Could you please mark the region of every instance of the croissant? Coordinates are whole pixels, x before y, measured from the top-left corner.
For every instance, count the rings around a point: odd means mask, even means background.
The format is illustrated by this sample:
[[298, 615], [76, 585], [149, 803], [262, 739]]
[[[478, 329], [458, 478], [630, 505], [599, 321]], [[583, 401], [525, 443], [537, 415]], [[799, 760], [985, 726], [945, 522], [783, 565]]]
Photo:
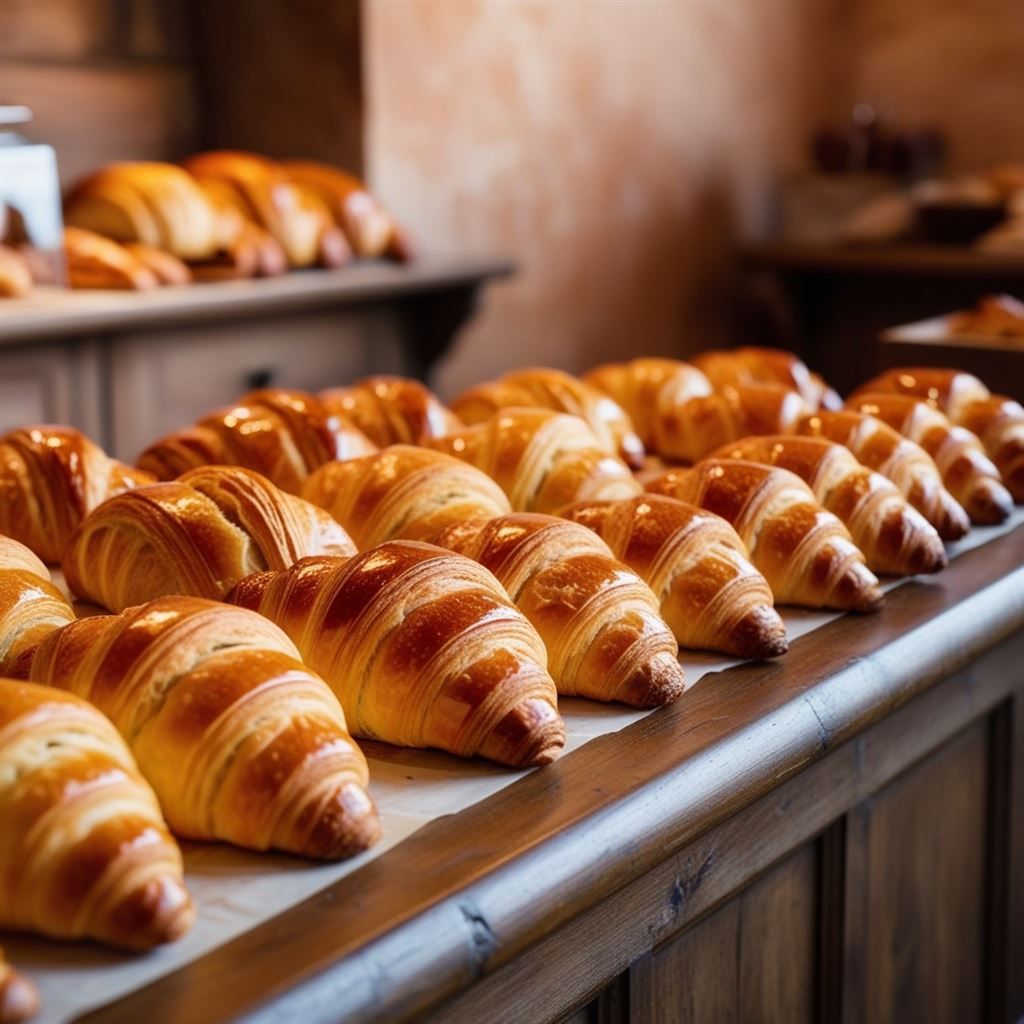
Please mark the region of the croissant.
[[846, 446], [860, 463], [890, 479], [909, 501], [935, 528], [942, 540], [955, 540], [965, 535], [970, 525], [966, 513], [944, 486], [939, 471], [931, 457], [919, 446], [874, 417], [851, 411], [822, 411], [804, 417], [796, 424], [792, 433], [805, 436], [818, 436]]
[[355, 734], [404, 746], [437, 748], [467, 757], [480, 755], [503, 764], [518, 766], [544, 764], [556, 758], [564, 743], [564, 726], [558, 713], [555, 687], [545, 668], [546, 654], [539, 637], [486, 570], [465, 558], [420, 542], [391, 542], [351, 559], [308, 558], [284, 572], [269, 572], [247, 577], [232, 592], [228, 600], [267, 616], [292, 637], [307, 664], [323, 675], [339, 698]]
[[381, 833], [375, 807], [365, 790], [368, 774], [365, 759], [347, 732], [342, 708], [324, 681], [305, 668], [293, 643], [270, 621], [250, 611], [192, 597], [171, 596], [129, 609], [119, 615], [84, 618], [48, 635], [37, 648], [31, 664], [31, 679], [74, 692], [106, 713], [128, 743], [144, 777], [153, 786], [172, 830], [183, 838], [224, 841], [255, 850], [275, 849], [314, 858], [335, 859], [365, 850]]
[[248, 393], [233, 407], [215, 412], [203, 418], [193, 427], [167, 435], [146, 449], [138, 459], [138, 465], [161, 481], [175, 479], [188, 470], [206, 465], [239, 465], [258, 472], [289, 493], [298, 494], [305, 479], [313, 470], [334, 459], [354, 458], [374, 452], [377, 447], [350, 421], [333, 413], [313, 395], [298, 390], [264, 389]]
[[977, 435], [1002, 476], [1004, 483], [1016, 502], [1024, 502], [1024, 406], [1005, 396], [993, 395], [979, 379], [969, 374], [949, 369], [903, 368], [888, 371], [870, 381], [856, 393], [892, 392], [920, 397], [945, 413], [953, 423], [963, 427]]
[[724, 447], [715, 453], [715, 458], [744, 460], [782, 468], [794, 473], [809, 485], [819, 503], [845, 523], [855, 543], [865, 555], [868, 567], [877, 573], [900, 575], [937, 572], [945, 567], [947, 561], [941, 538], [923, 516], [910, 505], [891, 481], [859, 463], [847, 447], [822, 438], [774, 435], [750, 438]]
[[749, 561], [742, 541], [728, 521], [665, 495], [646, 494], [629, 499], [583, 503], [571, 507], [563, 514], [595, 531], [606, 542], [614, 555], [640, 575], [650, 586], [660, 602], [660, 613], [683, 648], [723, 651], [744, 658], [768, 658], [784, 654], [788, 648], [784, 624], [773, 606], [772, 591], [763, 576]]
[[98, 710], [77, 697], [46, 686], [0, 679], [0, 886], [0, 928], [36, 932], [64, 939], [92, 938], [117, 947], [143, 949], [180, 938], [192, 925], [195, 911], [183, 883], [181, 853], [168, 832], [155, 796], [140, 774], [130, 752], [112, 724]]
[[0, 243], [0, 298], [17, 298], [28, 294], [33, 289], [33, 279], [29, 267], [24, 258], [16, 249]]
[[0, 558], [0, 676], [19, 677], [24, 674], [23, 660], [45, 635], [75, 619], [74, 611], [59, 590], [50, 582], [48, 573], [44, 578], [27, 569], [6, 567]]
[[598, 438], [604, 451], [617, 455], [634, 470], [644, 465], [644, 447], [625, 411], [609, 396], [569, 374], [554, 369], [532, 368], [509, 373], [497, 380], [479, 385], [465, 392], [452, 403], [453, 411], [467, 424], [476, 424], [509, 407], [524, 407], [543, 408], [575, 415], [587, 422]]
[[471, 558], [491, 571], [539, 633], [547, 649], [551, 674], [561, 695], [586, 697], [603, 701], [618, 701], [639, 707], [654, 707], [669, 703], [681, 694], [686, 684], [677, 657], [677, 642], [658, 614], [658, 600], [644, 581], [616, 558], [597, 534], [567, 520], [545, 515], [519, 513], [486, 520], [469, 520], [447, 526], [436, 538], [437, 543]]
[[206, 188], [214, 190], [226, 202], [236, 207], [244, 216], [266, 229], [282, 246], [292, 267], [307, 267], [319, 262], [328, 265], [336, 265], [337, 257], [348, 249], [340, 231], [331, 221], [321, 202], [313, 201], [293, 184], [282, 166], [264, 157], [242, 152], [218, 151], [196, 155], [184, 161], [184, 168]]
[[781, 384], [798, 393], [811, 408], [837, 410], [842, 407], [842, 400], [820, 375], [809, 370], [805, 363], [789, 352], [778, 349], [748, 346], [730, 350], [711, 350], [696, 355], [692, 361], [708, 378], [717, 391], [731, 385], [772, 383]]
[[495, 482], [479, 470], [453, 457], [430, 449], [395, 444], [377, 454], [344, 462], [329, 463], [311, 475], [303, 487], [303, 497], [328, 511], [347, 531], [361, 550], [398, 538], [421, 540], [436, 535], [446, 524], [468, 518], [490, 518], [510, 512], [509, 500]]
[[862, 554], [839, 519], [819, 505], [807, 484], [790, 471], [743, 461], [705, 459], [692, 469], [671, 471], [647, 484], [649, 491], [674, 497], [720, 515], [733, 525], [746, 546], [754, 565], [763, 573], [779, 603], [860, 611], [876, 610], [883, 598], [877, 580], [867, 567]]
[[0, 437], [0, 532], [22, 543], [48, 564], [57, 563], [73, 531], [86, 515], [109, 497], [152, 481], [152, 476], [108, 457], [97, 445], [73, 428], [56, 426], [34, 426], [18, 429]]
[[182, 285], [191, 282], [192, 274], [187, 265], [177, 257], [161, 249], [139, 243], [124, 243], [122, 247], [155, 277], [159, 285]]
[[0, 570], [22, 570], [48, 582], [51, 580], [51, 575], [45, 564], [25, 545], [0, 533]]
[[494, 415], [487, 421], [427, 442], [430, 447], [449, 453], [479, 468], [497, 482], [508, 497], [513, 510], [554, 514], [567, 505], [579, 501], [628, 497], [640, 492], [641, 488], [625, 464], [602, 450], [600, 442], [586, 423], [577, 417], [541, 409], [513, 408]]
[[102, 505], [83, 522], [70, 541], [62, 565], [69, 588], [78, 596], [116, 612], [170, 593], [221, 599], [241, 577], [269, 568], [283, 569], [308, 554], [351, 555], [356, 549], [344, 529], [319, 507], [279, 490], [258, 474], [239, 467], [213, 466], [191, 470], [175, 482], [155, 484], [117, 496]]
[[21, 1024], [35, 1015], [38, 1011], [39, 1005], [38, 994], [34, 986], [27, 978], [8, 964], [0, 949], [0, 1024]]
[[157, 287], [159, 280], [149, 267], [121, 245], [96, 233], [79, 228], [69, 226], [64, 229], [64, 253], [66, 261], [68, 282], [72, 289], [102, 289], [145, 290]]
[[953, 425], [945, 415], [922, 400], [906, 395], [878, 393], [860, 393], [846, 404], [853, 410], [874, 416], [923, 448], [934, 460], [946, 487], [974, 523], [1000, 523], [1012, 514], [1013, 498], [1004, 486], [998, 470], [988, 457], [979, 439], [965, 428]]
[[185, 260], [202, 259], [210, 256], [225, 242], [224, 227], [199, 185], [187, 172], [172, 164], [151, 162], [111, 164], [76, 184], [65, 199], [64, 223], [121, 242], [137, 242], [163, 250]]
[[363, 379], [350, 387], [326, 389], [318, 395], [326, 409], [333, 414], [356, 425], [370, 440], [380, 447], [396, 444], [419, 444], [423, 439], [442, 436], [460, 428], [463, 423], [431, 391], [418, 381], [404, 377], [383, 375]]

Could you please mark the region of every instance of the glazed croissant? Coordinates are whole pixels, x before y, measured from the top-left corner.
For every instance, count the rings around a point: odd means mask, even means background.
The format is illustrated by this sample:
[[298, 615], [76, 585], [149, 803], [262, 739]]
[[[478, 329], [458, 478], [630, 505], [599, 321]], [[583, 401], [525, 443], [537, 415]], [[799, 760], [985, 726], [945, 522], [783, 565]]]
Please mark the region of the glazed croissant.
[[74, 534], [64, 555], [63, 570], [72, 593], [115, 612], [171, 593], [219, 599], [243, 576], [270, 568], [283, 569], [309, 554], [351, 555], [356, 548], [342, 527], [319, 507], [279, 490], [257, 473], [238, 467], [210, 466], [189, 471], [176, 482], [154, 484], [114, 497], [91, 514]]
[[265, 389], [247, 393], [233, 407], [217, 411], [203, 418], [194, 426], [168, 435], [147, 448], [138, 459], [139, 466], [161, 480], [171, 480], [196, 467], [207, 465], [239, 465], [260, 473], [281, 489], [293, 494], [300, 493], [302, 483], [313, 470], [332, 460], [354, 458], [374, 452], [376, 447], [363, 432], [347, 419], [334, 414], [315, 396], [297, 390]]
[[790, 470], [809, 485], [819, 503], [845, 523], [855, 543], [865, 555], [868, 567], [877, 573], [900, 575], [937, 572], [945, 567], [947, 560], [941, 538], [925, 518], [910, 505], [891, 481], [859, 463], [847, 447], [822, 438], [771, 435], [751, 438], [721, 448], [713, 457], [723, 459], [740, 459]]
[[902, 368], [888, 371], [870, 381], [857, 391], [857, 395], [873, 392], [908, 394], [922, 399], [944, 412], [952, 422], [977, 435], [1002, 476], [1004, 483], [1016, 502], [1024, 502], [1024, 406], [1005, 396], [991, 394], [986, 386], [976, 377], [959, 371], [947, 369]]
[[558, 713], [555, 687], [545, 668], [546, 655], [539, 637], [490, 574], [470, 560], [427, 544], [400, 541], [384, 544], [352, 559], [309, 558], [283, 572], [268, 572], [246, 578], [230, 593], [229, 600], [273, 620], [292, 637], [307, 664], [323, 675], [341, 701], [354, 734], [409, 747], [434, 747], [466, 757], [479, 755], [506, 765], [521, 766], [544, 764], [556, 758], [564, 743], [564, 726]]
[[143, 949], [180, 938], [192, 925], [195, 911], [183, 883], [181, 853], [168, 832], [155, 796], [140, 774], [130, 752], [112, 724], [88, 702], [48, 686], [0, 679], [0, 886], [0, 928], [36, 932], [64, 939], [92, 938], [117, 947]]
[[442, 436], [460, 428], [463, 423], [427, 387], [412, 378], [382, 375], [363, 379], [349, 387], [333, 388], [321, 391], [319, 397], [326, 409], [343, 419], [351, 421], [380, 448], [395, 444], [419, 444], [423, 439]]
[[952, 424], [945, 415], [922, 400], [908, 395], [877, 393], [860, 393], [846, 404], [850, 409], [874, 416], [923, 448], [934, 460], [947, 489], [968, 514], [973, 523], [1001, 523], [1012, 513], [1013, 499], [1004, 486], [998, 470], [988, 457], [979, 439], [965, 428]]
[[742, 541], [728, 521], [696, 507], [663, 495], [647, 494], [627, 500], [582, 503], [571, 507], [563, 514], [595, 531], [607, 543], [614, 555], [639, 574], [650, 586], [660, 601], [660, 612], [683, 648], [716, 650], [746, 658], [768, 658], [784, 654], [788, 648], [784, 624], [773, 606], [772, 591], [763, 576], [749, 561]]
[[712, 350], [703, 352], [694, 357], [693, 362], [710, 380], [715, 389], [721, 390], [727, 386], [768, 383], [781, 384], [798, 393], [811, 408], [837, 410], [843, 406], [838, 394], [830, 388], [821, 376], [809, 370], [805, 363], [790, 352], [778, 349], [748, 346], [730, 350]]
[[496, 483], [479, 470], [451, 456], [429, 449], [395, 444], [377, 454], [344, 462], [330, 462], [310, 476], [303, 488], [303, 497], [328, 511], [346, 530], [361, 550], [398, 538], [421, 540], [434, 536], [447, 524], [469, 518], [490, 518], [510, 512], [508, 499]]
[[22, 974], [5, 961], [2, 949], [0, 949], [0, 1024], [21, 1024], [35, 1015], [39, 1008], [38, 994], [33, 984]]
[[909, 501], [935, 528], [942, 540], [955, 540], [965, 535], [969, 527], [969, 517], [944, 486], [938, 469], [931, 457], [919, 446], [874, 417], [851, 411], [823, 411], [802, 417], [791, 432], [798, 435], [822, 437], [846, 446], [860, 463], [890, 479]]
[[518, 513], [485, 520], [468, 520], [448, 526], [435, 538], [438, 544], [467, 556], [490, 570], [538, 631], [547, 649], [551, 674], [561, 695], [622, 702], [639, 707], [654, 707], [669, 703], [682, 693], [685, 683], [674, 637], [659, 616], [657, 598], [639, 576], [613, 556], [607, 545], [595, 533], [567, 520], [545, 515]]
[[475, 466], [496, 481], [508, 497], [513, 510], [554, 514], [567, 505], [579, 501], [629, 497], [642, 490], [629, 469], [622, 461], [602, 450], [600, 442], [586, 423], [577, 417], [541, 409], [513, 408], [494, 415], [487, 421], [428, 442], [431, 447], [455, 456]]
[[71, 534], [85, 516], [108, 498], [153, 480], [151, 476], [108, 457], [97, 445], [73, 428], [57, 426], [34, 426], [14, 430], [0, 438], [0, 531], [27, 546], [47, 564], [58, 563]]
[[488, 420], [496, 413], [510, 407], [544, 408], [577, 416], [587, 423], [598, 438], [604, 451], [618, 456], [634, 470], [644, 465], [645, 448], [625, 411], [607, 394], [569, 374], [554, 369], [532, 368], [508, 373], [496, 380], [477, 385], [455, 399], [451, 407], [464, 423], [472, 425]]
[[68, 602], [47, 576], [42, 577], [26, 569], [4, 567], [0, 559], [0, 676], [21, 677], [27, 669], [23, 660], [46, 634], [74, 620], [76, 615]]
[[30, 679], [73, 692], [106, 713], [128, 743], [145, 778], [154, 788], [172, 831], [183, 838], [224, 841], [255, 850], [276, 849], [308, 857], [335, 859], [359, 852], [371, 845], [381, 833], [376, 811], [365, 789], [368, 774], [365, 759], [347, 732], [342, 708], [324, 681], [304, 667], [292, 642], [270, 621], [249, 611], [192, 597], [165, 597], [116, 615], [81, 619], [47, 636], [35, 651]]
[[779, 603], [871, 612], [883, 601], [878, 581], [865, 564], [864, 557], [839, 519], [819, 506], [807, 484], [790, 471], [743, 461], [706, 459], [690, 470], [672, 470], [648, 484], [648, 490], [689, 502], [725, 518], [741, 537], [755, 566], [763, 573]]

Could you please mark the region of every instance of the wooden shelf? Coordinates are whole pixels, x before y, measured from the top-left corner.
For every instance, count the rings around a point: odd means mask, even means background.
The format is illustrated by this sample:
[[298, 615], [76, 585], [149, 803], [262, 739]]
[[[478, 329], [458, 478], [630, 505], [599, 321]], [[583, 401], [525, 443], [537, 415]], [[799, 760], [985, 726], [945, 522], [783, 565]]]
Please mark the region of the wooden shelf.
[[433, 293], [473, 289], [486, 281], [509, 276], [515, 265], [502, 258], [460, 258], [422, 257], [406, 265], [373, 262], [356, 264], [336, 270], [312, 270], [295, 272], [276, 278], [167, 287], [143, 293], [108, 291], [76, 291], [41, 287], [23, 299], [0, 303], [0, 347], [37, 341], [111, 334], [320, 309], [400, 301]]

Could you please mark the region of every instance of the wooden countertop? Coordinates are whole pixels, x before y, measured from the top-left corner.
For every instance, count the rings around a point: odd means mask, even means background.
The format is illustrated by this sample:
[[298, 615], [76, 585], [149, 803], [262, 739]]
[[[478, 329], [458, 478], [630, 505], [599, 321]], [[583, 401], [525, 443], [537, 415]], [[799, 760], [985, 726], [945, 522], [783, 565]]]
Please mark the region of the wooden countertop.
[[776, 662], [746, 664], [706, 678], [677, 702], [620, 732], [600, 738], [455, 816], [436, 820], [369, 864], [305, 902], [179, 971], [83, 1019], [111, 1024], [218, 1021], [239, 1016], [252, 1021], [398, 1021], [423, 1012], [460, 992], [762, 796], [1024, 626], [1024, 531], [1024, 526], [959, 557], [938, 577], [905, 584], [889, 593], [884, 610], [876, 615], [848, 615], [796, 641], [787, 656]]
[[515, 270], [511, 262], [502, 258], [421, 257], [406, 265], [366, 261], [335, 270], [302, 270], [274, 278], [167, 287], [145, 292], [83, 291], [39, 287], [27, 297], [0, 303], [0, 346], [86, 335], [121, 333], [141, 328], [166, 328], [194, 323], [404, 299], [434, 291], [473, 287], [486, 280], [508, 276]]

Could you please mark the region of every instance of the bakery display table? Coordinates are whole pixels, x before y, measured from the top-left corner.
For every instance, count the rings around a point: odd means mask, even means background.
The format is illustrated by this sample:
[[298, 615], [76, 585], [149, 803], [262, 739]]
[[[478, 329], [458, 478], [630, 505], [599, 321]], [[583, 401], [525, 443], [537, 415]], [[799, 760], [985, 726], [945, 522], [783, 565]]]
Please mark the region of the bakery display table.
[[846, 615], [796, 640], [785, 658], [711, 673], [673, 705], [588, 743], [458, 814], [435, 820], [341, 881], [175, 972], [82, 1018], [92, 1022], [343, 1021], [673, 1022], [719, 1020], [1012, 1021], [1024, 1012], [1024, 873], [1024, 524], [956, 557], [945, 572], [893, 588], [879, 615]]
[[980, 253], [965, 247], [898, 244], [870, 246], [797, 244], [780, 242], [748, 246], [739, 254], [748, 272], [769, 276], [782, 292], [790, 311], [795, 337], [790, 339], [801, 356], [844, 394], [880, 369], [877, 340], [882, 329], [972, 306], [981, 295], [1004, 292], [1024, 296], [1024, 259], [1020, 255]]

